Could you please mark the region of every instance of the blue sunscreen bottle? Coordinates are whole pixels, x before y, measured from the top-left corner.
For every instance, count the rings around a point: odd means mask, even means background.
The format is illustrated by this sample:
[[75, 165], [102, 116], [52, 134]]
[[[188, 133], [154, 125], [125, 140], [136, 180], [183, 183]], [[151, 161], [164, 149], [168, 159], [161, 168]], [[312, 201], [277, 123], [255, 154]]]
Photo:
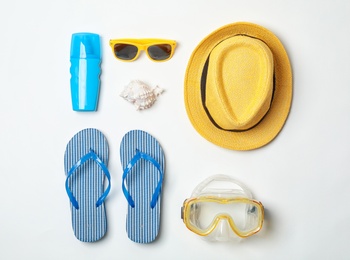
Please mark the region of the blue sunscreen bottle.
[[71, 42], [70, 59], [71, 65], [70, 69], [71, 77], [70, 81], [72, 105], [74, 111], [96, 111], [98, 103], [100, 84], [100, 75], [101, 71], [100, 67], [101, 61], [101, 55], [100, 36], [96, 33], [76, 33], [72, 34]]

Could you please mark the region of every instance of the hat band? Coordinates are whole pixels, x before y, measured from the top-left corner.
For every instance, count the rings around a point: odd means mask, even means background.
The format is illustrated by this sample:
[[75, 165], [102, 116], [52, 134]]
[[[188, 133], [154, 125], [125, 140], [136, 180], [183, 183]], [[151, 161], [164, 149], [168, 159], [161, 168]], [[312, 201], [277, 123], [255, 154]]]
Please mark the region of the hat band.
[[[202, 73], [200, 86], [201, 88], [201, 97], [202, 105], [208, 117], [214, 126], [219, 129], [226, 131], [235, 132], [242, 132], [247, 131], [257, 126], [265, 117], [268, 113], [268, 112], [254, 125], [246, 129], [240, 130], [242, 129], [227, 129], [223, 128], [215, 121], [211, 115], [209, 110], [206, 105], [206, 85], [208, 68], [210, 56], [210, 53], [207, 59], [203, 68], [203, 72]], [[271, 100], [269, 105], [269, 109], [270, 109], [274, 95], [275, 89], [275, 72], [273, 75], [273, 86]]]

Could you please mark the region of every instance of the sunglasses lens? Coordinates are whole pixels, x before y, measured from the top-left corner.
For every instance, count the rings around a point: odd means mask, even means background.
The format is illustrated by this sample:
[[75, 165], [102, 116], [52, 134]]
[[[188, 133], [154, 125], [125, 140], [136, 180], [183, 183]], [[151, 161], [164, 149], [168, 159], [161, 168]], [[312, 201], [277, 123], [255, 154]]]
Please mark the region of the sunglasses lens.
[[169, 58], [171, 54], [172, 48], [172, 46], [168, 44], [156, 44], [158, 45], [153, 45], [148, 48], [148, 53], [150, 57], [154, 60], [165, 60]]
[[114, 47], [114, 52], [117, 58], [124, 60], [131, 60], [135, 58], [137, 54], [138, 50], [138, 49], [136, 46], [127, 44], [115, 44]]

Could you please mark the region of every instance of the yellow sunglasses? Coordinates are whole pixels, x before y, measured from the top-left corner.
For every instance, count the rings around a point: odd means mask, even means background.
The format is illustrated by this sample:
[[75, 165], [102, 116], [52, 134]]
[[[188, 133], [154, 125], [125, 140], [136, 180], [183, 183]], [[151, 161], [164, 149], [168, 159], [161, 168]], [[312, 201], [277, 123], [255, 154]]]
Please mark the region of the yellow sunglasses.
[[260, 231], [263, 225], [264, 213], [264, 208], [261, 202], [246, 198], [226, 198], [211, 196], [203, 196], [205, 197], [191, 198], [184, 201], [182, 209], [182, 218], [187, 228], [193, 232], [201, 236], [206, 236], [215, 230], [221, 220], [226, 220], [231, 228], [239, 237], [246, 238]]
[[169, 60], [173, 55], [176, 45], [176, 41], [172, 40], [158, 39], [114, 39], [110, 41], [110, 45], [114, 54], [117, 59], [128, 62], [133, 61], [137, 59], [139, 55], [141, 50], [145, 51], [150, 59], [156, 62], [161, 62]]

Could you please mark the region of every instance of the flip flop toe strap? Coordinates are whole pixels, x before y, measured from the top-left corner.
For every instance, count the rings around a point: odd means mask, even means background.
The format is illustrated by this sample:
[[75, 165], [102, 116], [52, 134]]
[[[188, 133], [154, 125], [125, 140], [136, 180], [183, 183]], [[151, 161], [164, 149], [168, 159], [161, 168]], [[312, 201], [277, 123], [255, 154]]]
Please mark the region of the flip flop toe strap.
[[155, 190], [152, 196], [152, 198], [150, 204], [150, 208], [154, 208], [161, 192], [163, 177], [163, 172], [159, 163], [151, 156], [136, 149], [136, 153], [132, 159], [130, 161], [126, 167], [123, 172], [122, 181], [122, 189], [125, 196], [130, 206], [133, 208], [135, 207], [135, 203], [132, 197], [128, 191], [125, 185], [125, 181], [127, 176], [130, 171], [136, 164], [139, 160], [143, 159], [150, 162], [151, 163], [155, 166], [158, 171], [160, 175], [159, 181]]
[[108, 185], [106, 189], [102, 195], [99, 198], [96, 203], [96, 207], [99, 207], [104, 201], [110, 191], [111, 187], [110, 178], [111, 180], [110, 174], [106, 166], [103, 162], [94, 151], [90, 148], [90, 149], [91, 150], [72, 166], [67, 175], [66, 181], [65, 183], [66, 191], [71, 202], [74, 207], [74, 208], [79, 209], [79, 205], [77, 201], [69, 187], [69, 179], [76, 170], [87, 161], [90, 159], [94, 160], [97, 164], [102, 170], [108, 180]]

